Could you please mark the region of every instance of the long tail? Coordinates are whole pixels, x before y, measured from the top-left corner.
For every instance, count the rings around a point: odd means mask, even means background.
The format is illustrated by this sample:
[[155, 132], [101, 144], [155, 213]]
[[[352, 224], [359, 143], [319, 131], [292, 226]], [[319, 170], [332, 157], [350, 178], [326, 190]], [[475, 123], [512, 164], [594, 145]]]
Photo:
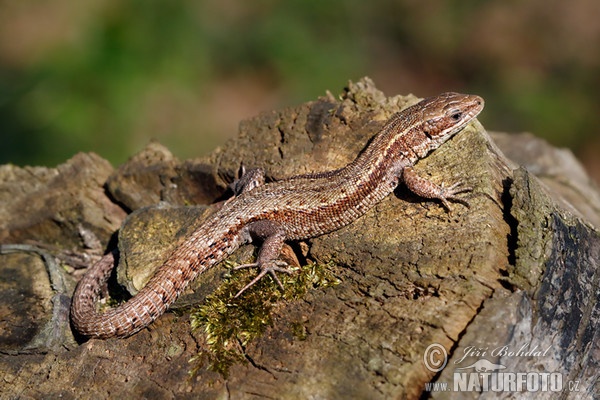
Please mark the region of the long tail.
[[96, 304], [115, 264], [115, 252], [109, 253], [91, 267], [78, 284], [74, 294], [71, 306], [71, 319], [73, 327], [82, 335], [87, 337], [104, 339], [114, 337], [124, 337], [132, 335], [147, 326], [166, 311], [190, 282], [200, 273], [213, 265], [220, 260], [216, 258], [203, 259], [198, 257], [182, 260], [181, 251], [175, 251], [144, 287], [131, 299], [125, 303], [104, 313], [96, 312]]

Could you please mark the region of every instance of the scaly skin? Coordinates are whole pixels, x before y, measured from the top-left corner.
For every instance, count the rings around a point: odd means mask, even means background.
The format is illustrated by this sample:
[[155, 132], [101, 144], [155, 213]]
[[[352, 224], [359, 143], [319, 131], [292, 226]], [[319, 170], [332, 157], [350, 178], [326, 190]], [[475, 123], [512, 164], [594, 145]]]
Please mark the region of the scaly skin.
[[241, 193], [212, 215], [177, 248], [141, 291], [127, 302], [102, 314], [97, 312], [95, 304], [114, 266], [114, 256], [111, 252], [93, 266], [79, 283], [74, 295], [71, 308], [72, 324], [81, 335], [94, 338], [126, 337], [142, 329], [164, 313], [189, 283], [199, 274], [223, 260], [241, 245], [259, 239], [264, 240], [256, 263], [247, 266], [258, 266], [262, 272], [244, 290], [266, 274], [282, 270], [278, 257], [284, 242], [313, 238], [338, 229], [354, 221], [392, 192], [403, 181], [410, 190], [423, 197], [438, 199], [449, 209], [448, 200], [460, 201], [455, 195], [468, 189], [456, 184], [449, 187], [439, 186], [417, 176], [411, 167], [461, 130], [480, 113], [484, 106], [483, 99], [477, 96], [452, 93], [445, 93], [438, 96], [426, 99], [392, 116], [383, 128], [357, 158], [345, 167], [334, 171], [304, 175], [260, 185], [261, 177], [244, 184]]

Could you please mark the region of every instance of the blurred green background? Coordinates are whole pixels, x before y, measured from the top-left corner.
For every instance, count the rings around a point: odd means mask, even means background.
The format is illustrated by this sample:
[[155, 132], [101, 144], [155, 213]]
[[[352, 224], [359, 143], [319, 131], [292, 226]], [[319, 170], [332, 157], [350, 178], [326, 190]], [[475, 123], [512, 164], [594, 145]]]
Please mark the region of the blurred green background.
[[315, 99], [329, 89], [336, 95], [351, 80], [367, 75], [388, 95], [413, 93], [422, 97], [450, 90], [475, 93], [484, 96], [487, 106], [480, 119], [489, 130], [530, 131], [558, 146], [570, 146], [597, 180], [600, 176], [600, 135], [600, 0], [535, 0], [520, 2], [502, 0], [398, 1], [244, 0], [92, 0], [82, 1], [0, 0], [0, 163], [56, 166], [79, 151], [94, 151], [118, 166], [155, 137], [182, 159], [205, 154], [235, 134], [240, 120], [264, 111]]

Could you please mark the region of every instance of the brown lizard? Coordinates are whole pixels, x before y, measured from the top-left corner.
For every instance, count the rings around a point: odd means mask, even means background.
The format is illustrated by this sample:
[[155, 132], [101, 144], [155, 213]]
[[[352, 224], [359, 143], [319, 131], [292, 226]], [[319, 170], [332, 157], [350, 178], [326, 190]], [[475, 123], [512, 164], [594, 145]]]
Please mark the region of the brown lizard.
[[257, 266], [260, 270], [258, 276], [242, 289], [237, 296], [269, 272], [280, 283], [274, 272], [286, 272], [285, 263], [277, 259], [285, 241], [294, 241], [312, 238], [334, 231], [354, 221], [392, 192], [401, 181], [413, 192], [421, 197], [440, 200], [448, 210], [449, 200], [460, 201], [456, 194], [470, 190], [458, 183], [448, 187], [437, 185], [417, 175], [411, 167], [461, 130], [480, 113], [484, 106], [484, 100], [478, 96], [453, 93], [445, 93], [424, 100], [392, 116], [359, 156], [345, 167], [332, 171], [298, 176], [279, 181], [263, 184], [262, 175], [256, 170], [243, 176], [237, 186], [237, 195], [212, 215], [182, 243], [173, 252], [141, 291], [127, 302], [104, 313], [97, 313], [95, 304], [114, 266], [114, 253], [107, 254], [89, 270], [79, 283], [74, 294], [71, 309], [72, 324], [81, 335], [97, 338], [124, 337], [139, 331], [164, 313], [189, 283], [199, 274], [223, 260], [243, 244], [261, 240], [262, 244], [256, 262], [238, 267]]

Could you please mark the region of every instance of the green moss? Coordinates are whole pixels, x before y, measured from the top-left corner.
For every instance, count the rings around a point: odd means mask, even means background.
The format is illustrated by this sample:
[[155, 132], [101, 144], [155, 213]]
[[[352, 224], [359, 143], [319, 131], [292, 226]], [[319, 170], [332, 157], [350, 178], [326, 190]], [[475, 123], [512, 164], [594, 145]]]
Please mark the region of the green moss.
[[301, 322], [294, 322], [290, 323], [290, 329], [295, 338], [296, 338], [301, 341], [303, 341], [307, 339], [308, 335], [308, 333], [303, 323]]
[[[310, 288], [324, 288], [337, 285], [339, 281], [331, 271], [332, 262], [323, 265], [311, 263], [300, 268], [292, 274], [278, 274], [285, 288], [283, 292], [272, 278], [262, 279], [237, 298], [233, 296], [256, 275], [256, 270], [247, 269], [238, 271], [226, 277], [225, 281], [212, 295], [208, 296], [204, 304], [191, 311], [191, 324], [193, 332], [199, 334], [202, 350], [189, 361], [193, 364], [190, 374], [193, 376], [207, 364], [210, 369], [226, 377], [231, 366], [246, 360], [245, 348], [251, 341], [261, 336], [272, 323], [271, 311], [274, 305], [281, 301], [300, 299]], [[291, 332], [302, 341], [307, 337], [304, 327], [297, 323], [291, 326]]]

